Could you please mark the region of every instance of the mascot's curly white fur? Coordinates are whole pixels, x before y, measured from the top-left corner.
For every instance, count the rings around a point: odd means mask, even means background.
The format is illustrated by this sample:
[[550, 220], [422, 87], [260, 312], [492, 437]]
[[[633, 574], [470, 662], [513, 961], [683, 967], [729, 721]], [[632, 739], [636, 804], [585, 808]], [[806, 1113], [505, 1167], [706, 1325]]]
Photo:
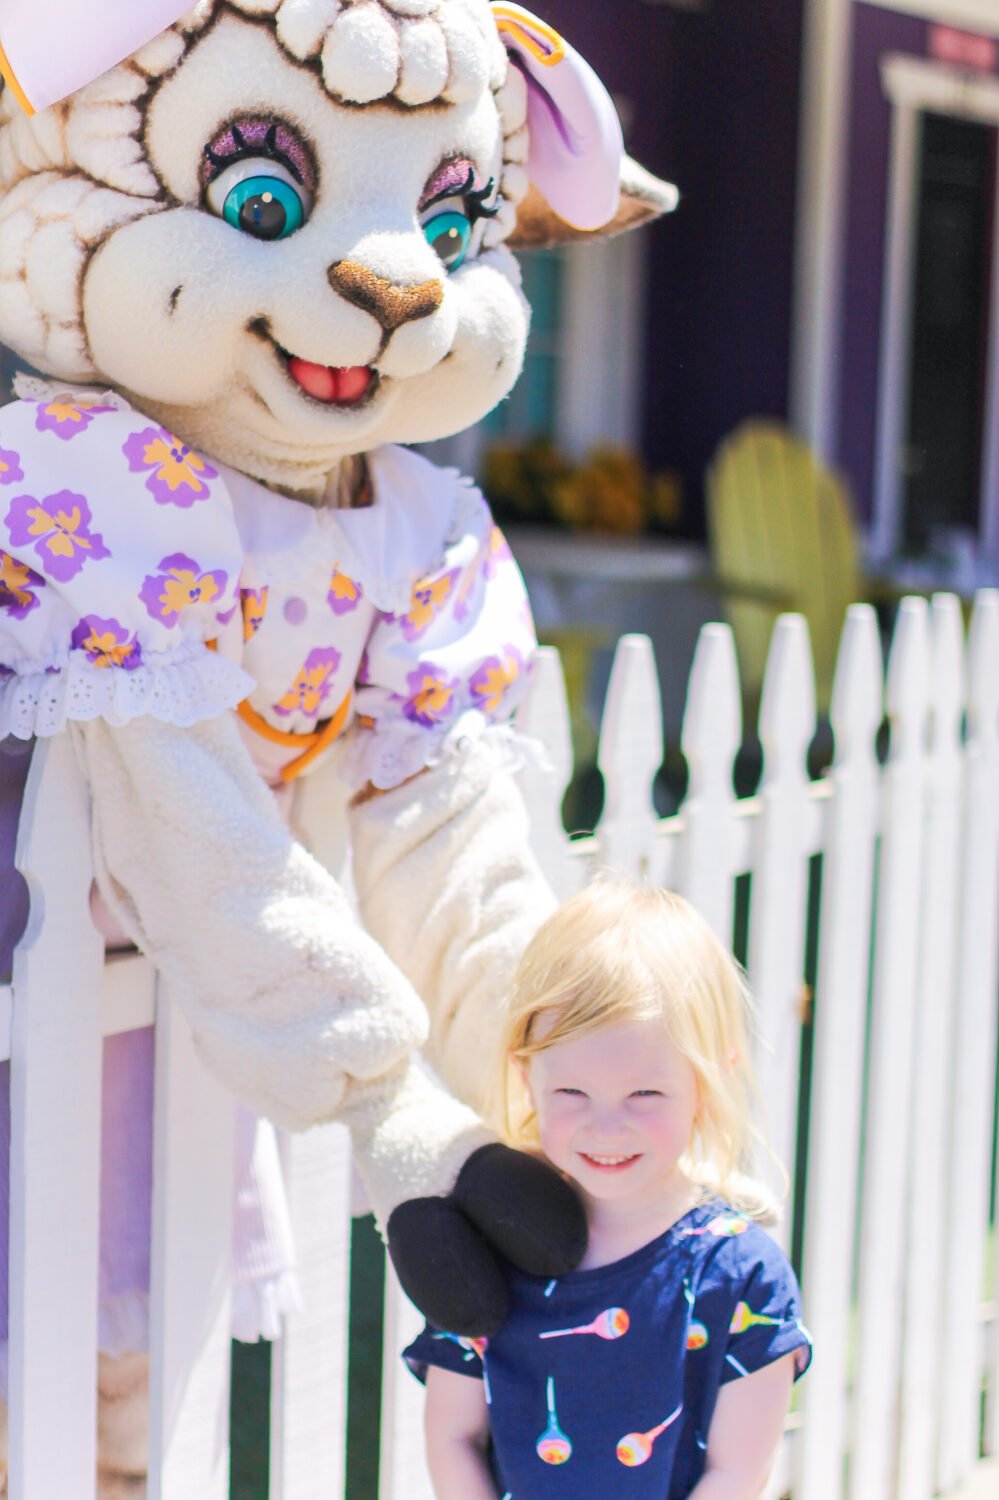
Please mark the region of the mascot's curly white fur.
[[[541, 1273], [565, 1268], [581, 1250], [578, 1208], [546, 1168], [495, 1145], [479, 1120], [481, 1051], [512, 964], [552, 901], [530, 857], [508, 723], [529, 668], [533, 633], [518, 573], [475, 487], [396, 445], [444, 437], [479, 419], [508, 393], [520, 369], [529, 322], [510, 245], [620, 229], [671, 206], [671, 191], [623, 158], [611, 103], [588, 68], [549, 28], [517, 7], [478, 0], [201, 0], [200, 4], [121, 7], [123, 44], [49, 107], [30, 116], [10, 39], [0, 117], [0, 337], [33, 371], [0, 415], [0, 738], [70, 732], [91, 787], [98, 890], [118, 925], [175, 983], [206, 1061], [252, 1110], [290, 1128], [344, 1120], [404, 1281], [431, 1316], [456, 1330], [483, 1333], [503, 1315], [503, 1285], [493, 1247]], [[142, 1492], [142, 1278], [125, 1264], [102, 1305], [104, 1357], [101, 1456], [105, 1493]], [[296, 842], [282, 817], [280, 789], [328, 752], [355, 782], [350, 831], [360, 922], [331, 877]], [[105, 1142], [106, 1171], [132, 1187], [144, 1177], [139, 1147]], [[121, 1053], [107, 1069], [106, 1089], [148, 1060]], [[450, 1093], [413, 1056], [423, 1045]], [[125, 1334], [114, 1311], [140, 1307]], [[23, 5], [37, 30], [47, 6]]]

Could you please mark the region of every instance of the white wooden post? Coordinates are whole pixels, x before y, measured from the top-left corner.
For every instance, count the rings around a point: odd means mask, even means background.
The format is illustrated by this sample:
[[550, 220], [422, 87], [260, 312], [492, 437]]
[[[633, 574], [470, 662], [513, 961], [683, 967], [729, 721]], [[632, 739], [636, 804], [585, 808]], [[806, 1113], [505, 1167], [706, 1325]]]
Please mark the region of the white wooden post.
[[959, 931], [954, 1085], [949, 1176], [951, 1191], [946, 1213], [949, 1229], [944, 1285], [947, 1330], [941, 1387], [943, 1414], [939, 1482], [948, 1489], [967, 1475], [978, 1458], [981, 1370], [978, 1354], [992, 1143], [996, 1048], [997, 952], [999, 785], [999, 591], [986, 590], [976, 600], [969, 640], [968, 734]]
[[37, 744], [27, 784], [16, 861], [31, 890], [31, 913], [27, 933], [14, 954], [11, 1074], [9, 1417], [9, 1493], [12, 1500], [83, 1500], [94, 1494], [96, 1471], [96, 1371], [101, 1091], [101, 992], [103, 944], [89, 917], [91, 874], [88, 795], [67, 734]]
[[228, 1435], [231, 1309], [231, 1257], [235, 1116], [234, 1100], [207, 1071], [196, 1052], [189, 1027], [176, 998], [160, 980], [157, 997], [150, 1316], [150, 1401], [149, 1500], [227, 1500], [229, 1481]]
[[926, 844], [922, 898], [918, 913], [920, 953], [915, 1024], [914, 1106], [911, 1113], [910, 1157], [913, 1165], [906, 1246], [907, 1262], [901, 1377], [901, 1427], [898, 1492], [905, 1500], [931, 1500], [934, 1494], [943, 1347], [943, 1322], [950, 1303], [943, 1278], [946, 1215], [926, 1212], [927, 1205], [946, 1203], [949, 1178], [947, 1144], [955, 998], [955, 950], [960, 894], [960, 847], [963, 765], [961, 723], [965, 694], [964, 643], [960, 604], [955, 595], [937, 595], [931, 608], [931, 741], [926, 790]]
[[836, 754], [829, 778], [830, 794], [822, 880], [802, 1282], [807, 1319], [820, 1353], [802, 1386], [804, 1425], [797, 1449], [796, 1500], [842, 1500], [847, 1442], [847, 1384], [852, 1298], [851, 1274], [856, 1223], [875, 841], [878, 810], [878, 772], [873, 743], [882, 710], [883, 672], [876, 618], [870, 605], [853, 605], [848, 612], [839, 653], [831, 709]]
[[539, 748], [544, 760], [528, 760], [519, 771], [518, 780], [528, 813], [532, 848], [540, 866], [558, 896], [565, 897], [579, 886], [579, 867], [570, 861], [569, 843], [562, 825], [561, 804], [572, 776], [573, 756], [568, 701], [559, 654], [554, 647], [540, 647], [534, 663], [528, 694], [517, 715], [517, 730]]
[[918, 987], [918, 935], [914, 914], [918, 912], [922, 880], [926, 729], [930, 664], [926, 602], [907, 598], [901, 605], [889, 662], [887, 701], [892, 733], [889, 759], [884, 771], [882, 832], [878, 876], [874, 974], [871, 1020], [857, 1324], [852, 1500], [866, 1500], [895, 1493], [903, 1283], [913, 1061], [914, 998]]
[[730, 945], [733, 939], [734, 877], [738, 873], [736, 857], [735, 800], [732, 779], [733, 763], [741, 741], [741, 699], [734, 643], [730, 628], [723, 624], [707, 624], [701, 630], [694, 657], [680, 741], [689, 767], [689, 786], [681, 811], [684, 827], [682, 853], [679, 863], [679, 889], [710, 923], [723, 942]]
[[424, 1394], [420, 1385], [403, 1364], [399, 1354], [422, 1330], [425, 1321], [402, 1291], [388, 1258], [386, 1264], [382, 1412], [379, 1477], [379, 1500], [435, 1500], [427, 1466], [423, 1428]]
[[[805, 840], [809, 791], [806, 756], [815, 728], [814, 677], [806, 622], [801, 615], [784, 615], [778, 619], [771, 642], [762, 694], [759, 729], [765, 760], [757, 818], [747, 966], [751, 989], [759, 1011], [762, 1044], [757, 1051], [757, 1075], [769, 1141], [794, 1182], [801, 1026], [801, 1004], [804, 982], [808, 856]], [[778, 1192], [783, 1186], [766, 1158], [756, 1164]], [[790, 1201], [777, 1234], [787, 1249], [791, 1218]]]
[[638, 877], [649, 875], [658, 825], [652, 798], [653, 782], [664, 756], [661, 697], [655, 660], [650, 639], [642, 635], [627, 635], [618, 640], [602, 718], [597, 760], [605, 784], [605, 803], [598, 830], [601, 863]]
[[282, 1139], [282, 1153], [296, 1253], [296, 1266], [302, 1309], [286, 1316], [281, 1339], [273, 1347], [272, 1366], [269, 1500], [341, 1500], [345, 1494], [346, 1454], [348, 1323], [351, 1233], [350, 1209], [351, 1169], [349, 1136], [343, 1126], [331, 1125]]

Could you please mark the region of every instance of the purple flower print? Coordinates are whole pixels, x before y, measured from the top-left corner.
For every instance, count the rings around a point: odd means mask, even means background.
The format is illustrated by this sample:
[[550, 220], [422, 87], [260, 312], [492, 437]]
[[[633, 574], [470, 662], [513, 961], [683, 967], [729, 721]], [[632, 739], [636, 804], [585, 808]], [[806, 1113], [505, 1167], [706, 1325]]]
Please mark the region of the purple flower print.
[[348, 613], [357, 608], [363, 597], [363, 587], [336, 568], [332, 577], [327, 597], [327, 601], [333, 612], [338, 616]]
[[445, 606], [453, 591], [461, 569], [453, 569], [448, 573], [432, 579], [425, 579], [415, 585], [412, 592], [410, 611], [402, 618], [402, 630], [406, 639], [412, 641], [423, 635]]
[[171, 628], [176, 625], [182, 613], [195, 605], [212, 603], [223, 595], [226, 587], [227, 575], [223, 570], [202, 571], [196, 561], [183, 554], [173, 554], [159, 562], [160, 573], [147, 576], [139, 596], [151, 617]]
[[0, 549], [0, 609], [15, 619], [22, 619], [39, 606], [40, 601], [35, 590], [45, 587], [45, 580], [26, 564], [19, 561]]
[[185, 509], [210, 495], [208, 480], [217, 478], [217, 471], [200, 456], [165, 429], [151, 427], [131, 435], [121, 449], [133, 473], [149, 472], [146, 486], [158, 504], [171, 504]]
[[92, 517], [86, 498], [68, 491], [61, 491], [40, 501], [26, 494], [13, 500], [5, 521], [14, 546], [32, 545], [41, 562], [43, 572], [56, 581], [67, 582], [80, 572], [87, 561], [96, 561], [111, 557], [101, 535], [90, 530]]
[[274, 707], [276, 713], [286, 716], [299, 712], [314, 718], [319, 718], [322, 707], [332, 688], [332, 678], [340, 664], [341, 656], [337, 649], [332, 648], [318, 648], [312, 651], [299, 671], [293, 685]]
[[85, 401], [75, 401], [66, 397], [46, 403], [39, 402], [35, 425], [38, 432], [50, 432], [64, 441], [69, 441], [86, 430], [95, 416], [115, 409], [111, 406]]
[[117, 621], [94, 616], [86, 616], [78, 624], [71, 635], [71, 648], [84, 651], [90, 663], [95, 667], [103, 669], [115, 667], [130, 671], [141, 665], [141, 648], [135, 635], [130, 636], [128, 630]]
[[471, 679], [470, 688], [476, 706], [493, 718], [500, 710], [511, 691], [521, 677], [523, 662], [519, 652], [511, 645], [506, 645], [501, 656], [487, 658]]
[[453, 710], [459, 682], [455, 679], [448, 679], [444, 670], [428, 662], [422, 665], [406, 677], [410, 695], [403, 705], [403, 714], [409, 720], [426, 728], [433, 728], [447, 719]]
[[24, 476], [20, 464], [20, 456], [14, 451], [0, 449], [0, 485], [8, 485], [23, 480]]

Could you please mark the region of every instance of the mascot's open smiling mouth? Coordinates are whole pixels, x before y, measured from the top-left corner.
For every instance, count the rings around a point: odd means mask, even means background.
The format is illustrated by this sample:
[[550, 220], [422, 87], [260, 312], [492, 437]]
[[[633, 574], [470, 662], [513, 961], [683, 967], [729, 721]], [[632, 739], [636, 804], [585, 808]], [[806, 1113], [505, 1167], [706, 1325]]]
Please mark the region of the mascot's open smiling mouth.
[[280, 350], [290, 376], [307, 396], [323, 404], [347, 408], [355, 408], [362, 404], [368, 404], [378, 389], [381, 379], [373, 366], [351, 366], [341, 367], [320, 365]]

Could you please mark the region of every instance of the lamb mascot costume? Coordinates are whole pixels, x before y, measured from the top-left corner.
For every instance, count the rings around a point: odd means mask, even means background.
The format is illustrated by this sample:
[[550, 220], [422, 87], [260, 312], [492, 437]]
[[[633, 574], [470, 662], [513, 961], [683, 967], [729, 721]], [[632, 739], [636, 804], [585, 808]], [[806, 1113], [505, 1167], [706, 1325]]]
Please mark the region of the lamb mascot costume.
[[[0, 416], [0, 739], [69, 733], [91, 790], [95, 870], [105, 915], [175, 984], [205, 1062], [255, 1114], [291, 1129], [342, 1120], [405, 1285], [433, 1319], [481, 1335], [503, 1318], [503, 1281], [495, 1249], [540, 1275], [561, 1273], [582, 1253], [580, 1208], [548, 1167], [496, 1144], [480, 1121], [481, 1057], [511, 966], [553, 901], [530, 856], [510, 717], [524, 688], [535, 640], [521, 578], [477, 488], [401, 446], [457, 433], [506, 397], [521, 367], [529, 319], [511, 246], [627, 227], [672, 206], [673, 192], [624, 158], [614, 106], [590, 69], [549, 27], [517, 6], [468, 0], [174, 0], [28, 0], [5, 6], [0, 111], [0, 339], [29, 367]], [[103, 1495], [144, 1494], [146, 1242], [135, 1232], [102, 1246], [100, 1481]], [[149, 1192], [150, 1037], [134, 1032], [105, 1054], [105, 1111], [104, 1190], [135, 1205]], [[282, 814], [294, 778], [331, 753], [353, 785], [349, 827], [359, 918], [329, 873], [296, 842]], [[259, 1269], [255, 1302], [242, 1302], [243, 1335], [271, 1334], [289, 1291], [285, 1264], [247, 1253], [255, 1222], [280, 1220], [280, 1184], [267, 1166], [266, 1126], [245, 1131], [240, 1172], [260, 1211], [236, 1227], [236, 1252]]]

